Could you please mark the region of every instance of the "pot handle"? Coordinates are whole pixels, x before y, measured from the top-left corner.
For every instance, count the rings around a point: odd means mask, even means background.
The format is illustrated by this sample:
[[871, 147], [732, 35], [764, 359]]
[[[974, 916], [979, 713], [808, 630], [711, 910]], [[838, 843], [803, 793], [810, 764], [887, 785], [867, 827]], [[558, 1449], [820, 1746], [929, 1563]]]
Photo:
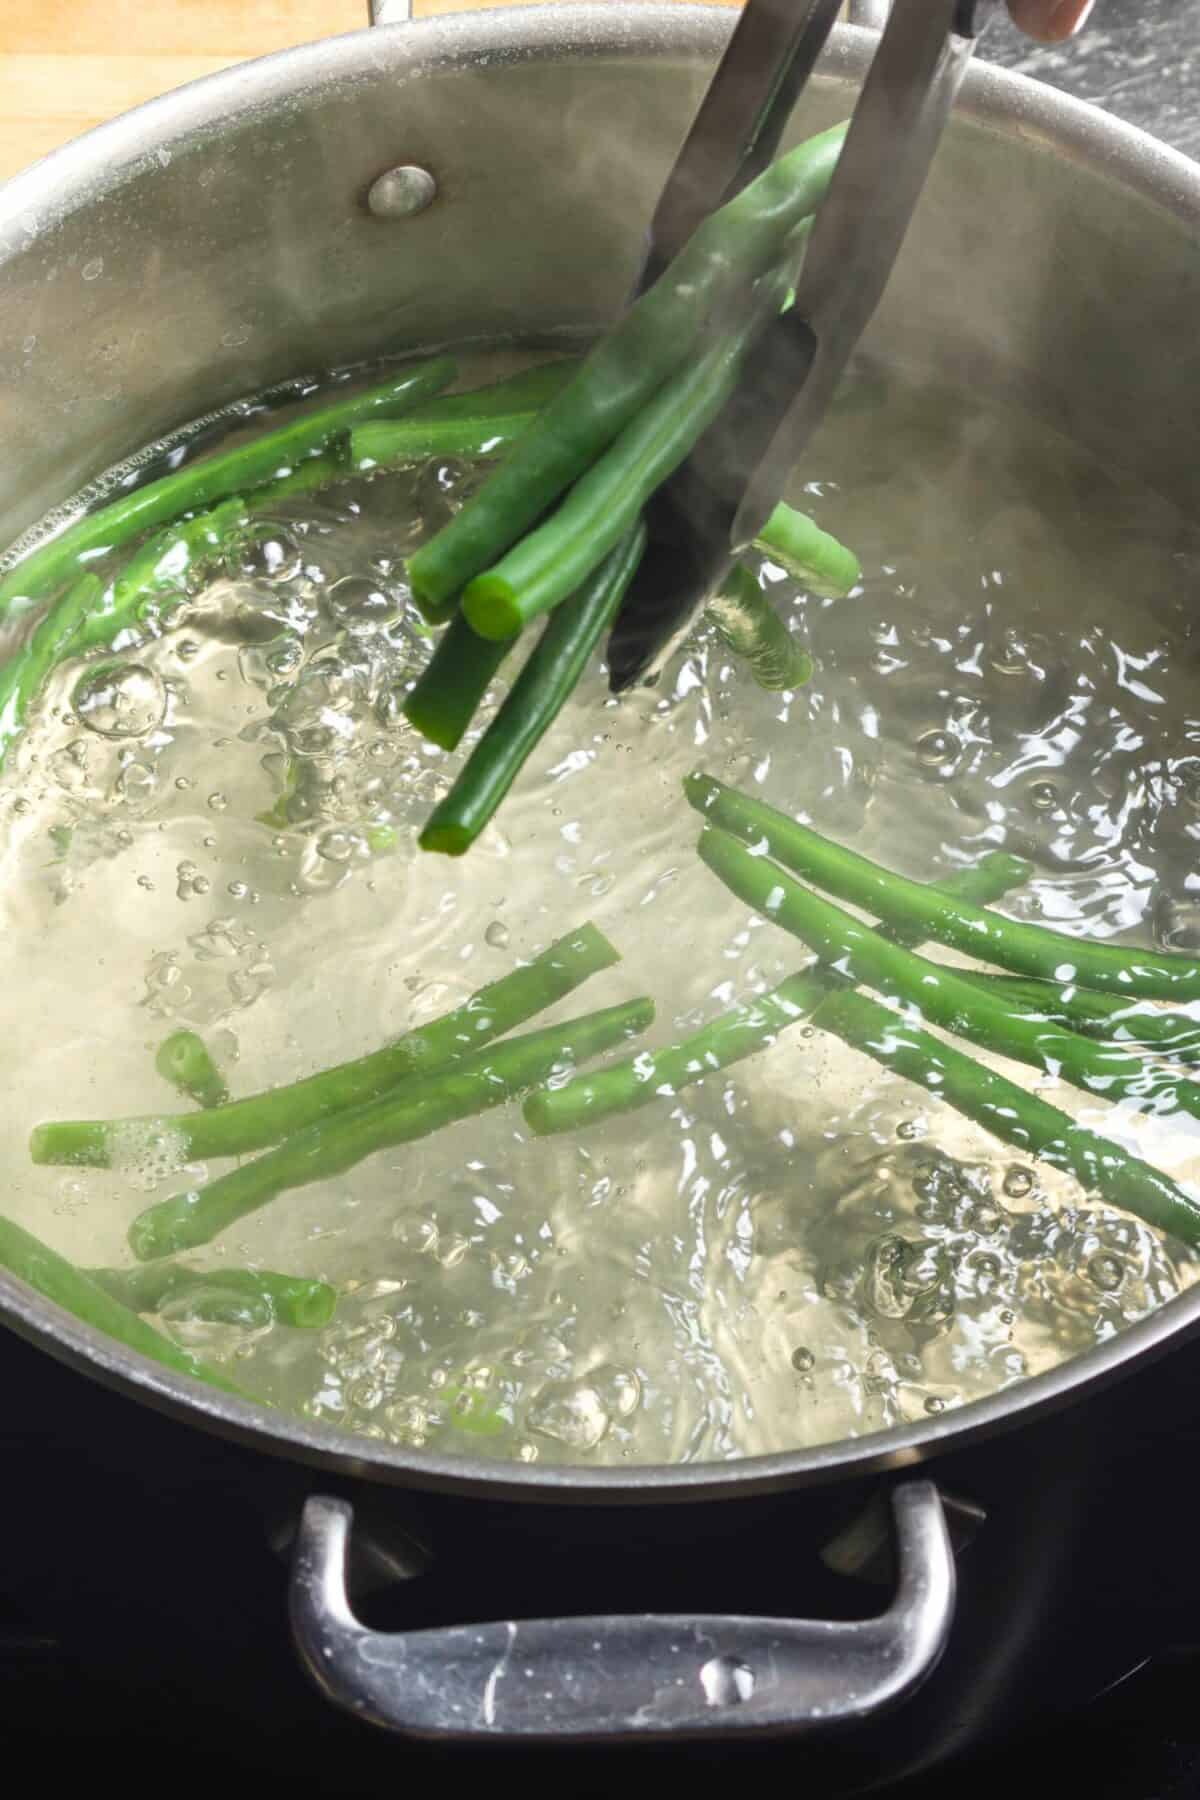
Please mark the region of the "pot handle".
[[537, 1741], [628, 1740], [794, 1731], [862, 1720], [910, 1694], [934, 1669], [946, 1645], [954, 1613], [954, 1564], [939, 1494], [931, 1482], [899, 1484], [892, 1494], [899, 1576], [892, 1604], [877, 1618], [848, 1622], [789, 1620], [748, 1616], [631, 1615], [518, 1620], [380, 1635], [362, 1626], [349, 1608], [346, 1583], [352, 1508], [342, 1501], [311, 1496], [304, 1507], [294, 1554], [290, 1602], [292, 1629], [304, 1665], [327, 1697], [368, 1722], [419, 1737]]

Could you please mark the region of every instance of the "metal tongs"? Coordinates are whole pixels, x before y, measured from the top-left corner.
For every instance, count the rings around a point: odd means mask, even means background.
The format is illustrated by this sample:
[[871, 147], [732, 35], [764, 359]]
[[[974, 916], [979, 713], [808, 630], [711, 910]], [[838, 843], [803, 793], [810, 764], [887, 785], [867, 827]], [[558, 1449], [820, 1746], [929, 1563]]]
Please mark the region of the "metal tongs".
[[[995, 0], [895, 0], [851, 121], [831, 185], [815, 220], [791, 308], [772, 321], [749, 354], [736, 395], [647, 508], [648, 548], [609, 638], [610, 688], [619, 693], [647, 674], [725, 577], [779, 502], [885, 289], [974, 47]], [[708, 213], [736, 194], [771, 162], [798, 97], [813, 71], [840, 9], [840, 0], [748, 0], [658, 203], [637, 294], [656, 280]]]

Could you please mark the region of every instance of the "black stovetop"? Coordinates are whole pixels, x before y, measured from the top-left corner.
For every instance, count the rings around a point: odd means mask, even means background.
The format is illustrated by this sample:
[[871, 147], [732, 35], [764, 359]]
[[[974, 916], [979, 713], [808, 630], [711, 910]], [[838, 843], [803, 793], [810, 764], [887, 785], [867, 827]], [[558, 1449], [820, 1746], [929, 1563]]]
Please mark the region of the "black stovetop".
[[[259, 1781], [302, 1787], [306, 1800], [425, 1785], [442, 1767], [455, 1782], [496, 1776], [455, 1752], [398, 1743], [340, 1718], [311, 1691], [288, 1651], [285, 1628], [286, 1564], [264, 1552], [259, 1497], [239, 1489], [236, 1464], [220, 1446], [177, 1473], [161, 1464], [174, 1439], [137, 1430], [135, 1410], [21, 1345], [6, 1351], [0, 1414], [0, 1718], [8, 1767], [23, 1748], [40, 1785], [51, 1771], [60, 1784], [105, 1773], [150, 1789], [242, 1793]], [[912, 1800], [960, 1800], [965, 1790], [1043, 1792], [1067, 1771], [1074, 1791], [1095, 1800], [1175, 1800], [1200, 1793], [1200, 1649], [1156, 1657], [1073, 1717], [969, 1764], [904, 1785]], [[1103, 105], [1192, 154], [1200, 154], [1200, 25], [1195, 0], [1100, 0], [1085, 38], [1062, 52], [1036, 52], [1005, 24], [990, 32], [986, 55]], [[708, 1770], [724, 1783], [737, 1767], [707, 1750], [674, 1752], [670, 1773], [694, 1786]], [[584, 1755], [566, 1778], [576, 1792], [609, 1792], [619, 1771]], [[505, 1759], [514, 1779], [535, 1779], [537, 1759]], [[212, 1604], [215, 1593], [238, 1593], [236, 1617]], [[139, 1499], [149, 1484], [155, 1495], [140, 1519]], [[442, 1598], [454, 1617], [453, 1580]]]

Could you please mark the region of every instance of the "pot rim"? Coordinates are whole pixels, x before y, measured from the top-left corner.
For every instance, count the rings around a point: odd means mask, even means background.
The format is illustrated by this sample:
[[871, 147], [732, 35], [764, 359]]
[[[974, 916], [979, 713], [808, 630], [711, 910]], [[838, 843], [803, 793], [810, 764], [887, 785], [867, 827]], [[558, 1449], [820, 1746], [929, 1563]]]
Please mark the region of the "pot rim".
[[[268, 1453], [361, 1478], [451, 1492], [484, 1490], [509, 1499], [619, 1503], [700, 1500], [905, 1469], [1055, 1409], [1200, 1333], [1200, 1284], [1108, 1342], [1014, 1387], [923, 1422], [802, 1449], [726, 1462], [605, 1468], [530, 1465], [403, 1449], [236, 1398], [164, 1368], [77, 1320], [0, 1270], [0, 1319], [60, 1360], [137, 1400]], [[476, 60], [523, 62], [562, 57], [715, 56], [723, 46], [735, 10], [726, 6], [641, 4], [632, 7], [556, 4], [462, 13], [360, 31], [283, 51], [204, 78], [111, 121], [54, 152], [0, 188], [0, 252], [138, 174], [157, 153], [198, 132], [215, 132], [231, 114], [322, 87], [376, 77], [382, 68], [401, 75], [468, 68]], [[1016, 131], [1135, 193], [1194, 231], [1200, 219], [1200, 166], [1132, 126], [1027, 77], [979, 63], [968, 72], [957, 111], [985, 131]], [[821, 74], [856, 79], [864, 73], [875, 34], [840, 25], [821, 64]]]

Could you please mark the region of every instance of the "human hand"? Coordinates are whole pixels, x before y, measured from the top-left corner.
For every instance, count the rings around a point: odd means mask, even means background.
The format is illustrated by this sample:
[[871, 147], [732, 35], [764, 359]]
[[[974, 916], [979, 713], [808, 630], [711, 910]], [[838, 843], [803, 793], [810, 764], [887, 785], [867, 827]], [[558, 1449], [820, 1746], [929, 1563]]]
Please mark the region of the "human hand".
[[1009, 10], [1015, 24], [1029, 35], [1043, 42], [1059, 42], [1071, 36], [1084, 22], [1095, 0], [1008, 0]]

